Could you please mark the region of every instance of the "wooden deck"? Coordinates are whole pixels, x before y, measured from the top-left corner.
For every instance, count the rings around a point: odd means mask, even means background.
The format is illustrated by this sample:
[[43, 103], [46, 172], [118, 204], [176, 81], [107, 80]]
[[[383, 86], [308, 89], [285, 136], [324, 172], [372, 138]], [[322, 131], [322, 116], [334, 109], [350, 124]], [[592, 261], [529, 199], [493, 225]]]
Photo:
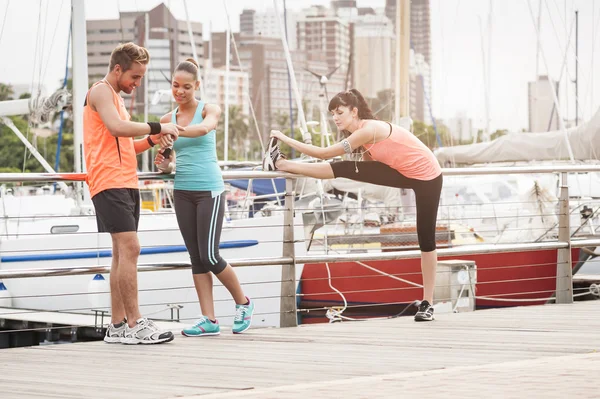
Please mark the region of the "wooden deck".
[[219, 337], [187, 338], [178, 335], [172, 343], [152, 346], [129, 346], [99, 342], [6, 349], [0, 351], [0, 398], [172, 398], [179, 397], [284, 398], [473, 397], [516, 397], [533, 398], [598, 397], [600, 366], [600, 301], [586, 301], [573, 304], [486, 310], [469, 313], [439, 315], [434, 323], [415, 323], [408, 317], [389, 320], [310, 325], [287, 329], [253, 329], [236, 337], [226, 328]]

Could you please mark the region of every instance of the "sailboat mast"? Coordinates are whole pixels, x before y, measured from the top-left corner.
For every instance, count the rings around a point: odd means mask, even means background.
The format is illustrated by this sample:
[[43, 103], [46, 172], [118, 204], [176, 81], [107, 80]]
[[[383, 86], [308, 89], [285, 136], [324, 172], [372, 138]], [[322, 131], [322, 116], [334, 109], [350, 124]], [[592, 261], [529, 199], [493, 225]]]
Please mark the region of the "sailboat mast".
[[575, 11], [575, 81], [574, 79], [575, 87], [575, 126], [579, 125], [578, 124], [578, 114], [579, 116], [578, 109], [579, 111], [578, 102], [578, 68], [579, 64], [578, 53], [578, 11]]
[[409, 100], [409, 65], [410, 43], [410, 0], [397, 0], [396, 7], [396, 64], [395, 95], [395, 113], [396, 123], [400, 123], [400, 118], [410, 115]]
[[[85, 9], [84, 1], [72, 0], [72, 57], [73, 79], [72, 102], [72, 113], [74, 128], [74, 171], [77, 173], [86, 172], [86, 168], [83, 159], [84, 155], [83, 146], [83, 111], [85, 98], [88, 90], [87, 40]], [[85, 204], [91, 201], [88, 188], [81, 182], [74, 182], [77, 204], [80, 205], [82, 200]]]
[[[290, 72], [288, 68], [288, 96], [289, 102], [290, 124], [290, 137], [294, 138], [294, 124], [293, 105], [292, 92]], [[284, 21], [285, 35], [286, 41], [288, 41], [289, 46], [288, 35], [287, 12], [286, 0], [283, 0]], [[296, 156], [294, 147], [291, 151], [292, 153], [291, 155], [293, 159]]]
[[224, 89], [225, 93], [224, 108], [225, 117], [224, 128], [224, 161], [227, 162], [228, 160], [228, 153], [229, 121], [229, 102], [230, 80], [230, 64], [231, 42], [231, 34], [230, 25], [228, 24], [226, 32], [226, 63], [225, 76]]
[[487, 64], [487, 79], [486, 83], [487, 87], [486, 104], [486, 135], [484, 140], [489, 142], [491, 134], [490, 129], [490, 124], [491, 120], [490, 116], [491, 104], [490, 106], [491, 94], [491, 54], [492, 48], [491, 44], [492, 28], [492, 10], [493, 4], [492, 0], [490, 0], [489, 4], [490, 6], [489, 10], [487, 26], [488, 30], [488, 41]]
[[[546, 70], [548, 84], [550, 85], [554, 103], [558, 118], [559, 129], [564, 132], [564, 136], [565, 142], [569, 155], [570, 160], [574, 163], [574, 156], [569, 139], [569, 133], [566, 128], [561, 114], [557, 95], [556, 90], [550, 76], [548, 65], [543, 48], [540, 48], [540, 54]], [[536, 35], [540, 35], [535, 19], [534, 13], [530, 3], [528, 3], [531, 19], [536, 31]]]
[[[183, 0], [184, 9], [186, 17], [186, 21], [190, 43], [192, 50], [192, 56], [195, 61], [200, 65], [197, 53], [196, 48], [191, 22], [189, 16], [187, 4], [187, 0]], [[205, 96], [205, 92], [201, 74], [199, 74], [198, 79], [200, 82], [200, 96], [203, 101], [206, 101]]]
[[[149, 73], [146, 73], [144, 77], [144, 122], [148, 122], [149, 101], [148, 97], [149, 91]], [[149, 47], [149, 35], [150, 27], [149, 16], [148, 12], [145, 13], [144, 28], [144, 47], [148, 49]], [[148, 172], [150, 163], [149, 160], [150, 152], [144, 152], [141, 154], [142, 160], [142, 172]]]
[[83, 109], [85, 98], [88, 88], [87, 48], [86, 33], [85, 6], [83, 1], [72, 0], [72, 21], [73, 31], [72, 40], [73, 92], [73, 102], [74, 142], [74, 172], [79, 173], [86, 170], [83, 161]]
[[291, 79], [292, 88], [296, 98], [296, 103], [298, 111], [298, 122], [303, 131], [303, 141], [308, 144], [312, 144], [312, 138], [308, 129], [304, 112], [302, 105], [303, 105], [295, 75], [292, 61], [288, 44], [285, 38], [285, 29], [279, 13], [278, 0], [273, 0], [274, 8], [277, 21], [280, 33], [287, 64]]

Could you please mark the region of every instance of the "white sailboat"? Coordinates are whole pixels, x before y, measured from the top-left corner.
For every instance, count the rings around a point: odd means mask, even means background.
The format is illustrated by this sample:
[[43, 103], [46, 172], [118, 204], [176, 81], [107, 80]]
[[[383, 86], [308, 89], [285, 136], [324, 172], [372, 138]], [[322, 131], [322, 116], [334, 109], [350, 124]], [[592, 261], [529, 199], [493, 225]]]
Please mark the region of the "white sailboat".
[[[0, 269], [13, 271], [59, 267], [85, 267], [110, 264], [111, 240], [109, 234], [99, 234], [86, 186], [76, 182], [78, 189], [74, 192], [63, 186], [65, 193], [57, 195], [46, 191], [36, 196], [19, 197], [5, 190], [1, 193], [2, 217], [0, 231]], [[12, 306], [16, 308], [64, 311], [87, 313], [95, 306], [109, 310], [107, 277], [94, 279], [93, 275], [63, 277], [17, 278], [4, 281], [12, 296]], [[178, 316], [183, 320], [196, 318], [200, 311], [189, 269], [139, 273], [140, 306], [143, 314], [158, 318], [170, 318], [169, 304], [183, 305]], [[226, 221], [223, 226], [220, 251], [226, 260], [282, 255], [282, 241], [273, 237], [283, 237], [283, 214], [265, 219], [242, 219]], [[141, 212], [139, 234], [142, 250], [139, 260], [139, 264], [187, 264], [189, 260], [172, 208], [159, 212]], [[280, 319], [281, 266], [253, 266], [238, 269], [237, 273], [248, 295], [254, 299], [257, 307], [256, 326], [279, 326]], [[83, 172], [82, 151], [82, 114], [83, 100], [88, 88], [86, 55], [86, 36], [84, 2], [72, 1], [73, 43], [73, 114], [75, 133], [75, 172]], [[234, 312], [234, 304], [223, 286], [215, 286], [215, 309], [223, 325], [232, 324]], [[30, 102], [26, 100], [0, 102], [0, 116], [30, 114]], [[300, 214], [295, 220], [296, 254], [305, 254]], [[98, 291], [104, 283], [104, 294], [89, 295], [88, 290]], [[303, 265], [296, 265], [296, 281], [299, 281]], [[42, 162], [49, 173], [54, 172], [50, 166]]]

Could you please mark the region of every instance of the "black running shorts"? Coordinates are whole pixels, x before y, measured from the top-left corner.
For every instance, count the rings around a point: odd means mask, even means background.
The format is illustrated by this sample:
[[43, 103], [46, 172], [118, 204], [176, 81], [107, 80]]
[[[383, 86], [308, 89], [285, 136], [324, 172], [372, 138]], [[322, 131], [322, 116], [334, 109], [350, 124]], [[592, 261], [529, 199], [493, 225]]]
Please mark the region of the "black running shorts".
[[140, 213], [140, 194], [138, 189], [121, 188], [117, 189], [107, 189], [95, 195], [92, 199], [95, 209], [98, 228], [98, 232], [118, 233], [123, 232], [136, 232], [138, 228]]

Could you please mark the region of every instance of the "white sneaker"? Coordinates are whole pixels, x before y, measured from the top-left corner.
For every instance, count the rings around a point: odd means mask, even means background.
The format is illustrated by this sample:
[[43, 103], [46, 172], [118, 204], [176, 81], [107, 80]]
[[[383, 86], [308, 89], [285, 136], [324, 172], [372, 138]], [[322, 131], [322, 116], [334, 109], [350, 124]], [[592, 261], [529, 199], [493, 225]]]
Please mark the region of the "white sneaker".
[[119, 327], [115, 327], [114, 323], [109, 324], [106, 330], [106, 334], [104, 338], [104, 342], [109, 343], [121, 343], [123, 336], [124, 338], [125, 329], [127, 325], [126, 321], [123, 321]]
[[278, 141], [275, 137], [271, 137], [268, 144], [265, 154], [263, 158], [262, 167], [263, 171], [275, 171], [276, 169], [275, 164], [279, 158], [283, 156], [280, 151]]
[[121, 340], [121, 343], [126, 344], [156, 344], [169, 342], [174, 339], [174, 334], [169, 331], [161, 331], [154, 322], [146, 318], [141, 318], [136, 321], [136, 325], [131, 328], [126, 324], [124, 335]]

